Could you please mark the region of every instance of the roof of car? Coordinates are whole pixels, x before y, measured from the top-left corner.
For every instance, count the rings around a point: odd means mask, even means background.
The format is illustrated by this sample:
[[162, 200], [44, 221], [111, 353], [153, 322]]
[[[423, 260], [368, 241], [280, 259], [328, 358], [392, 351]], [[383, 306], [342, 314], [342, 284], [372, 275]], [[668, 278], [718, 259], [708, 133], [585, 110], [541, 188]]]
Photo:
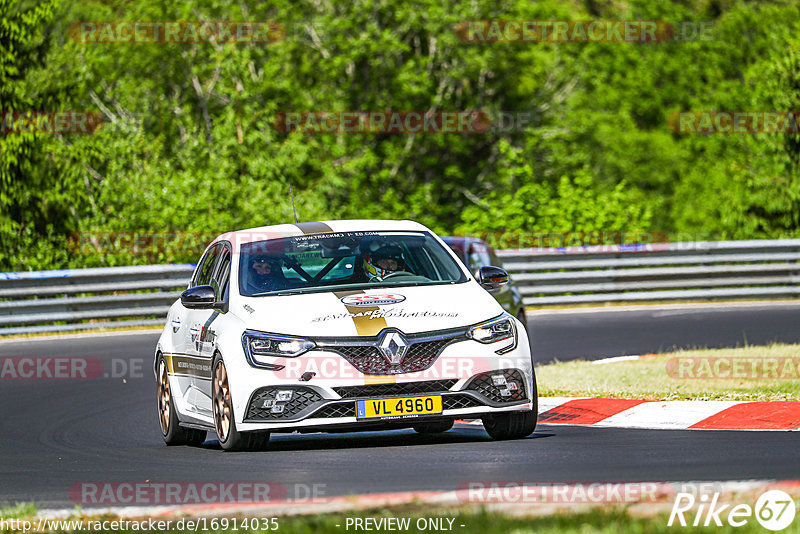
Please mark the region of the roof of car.
[[342, 232], [375, 231], [430, 231], [424, 225], [410, 220], [340, 220], [305, 222], [257, 227], [224, 233], [217, 237], [214, 242], [225, 240], [238, 244], [274, 239], [314, 234]]

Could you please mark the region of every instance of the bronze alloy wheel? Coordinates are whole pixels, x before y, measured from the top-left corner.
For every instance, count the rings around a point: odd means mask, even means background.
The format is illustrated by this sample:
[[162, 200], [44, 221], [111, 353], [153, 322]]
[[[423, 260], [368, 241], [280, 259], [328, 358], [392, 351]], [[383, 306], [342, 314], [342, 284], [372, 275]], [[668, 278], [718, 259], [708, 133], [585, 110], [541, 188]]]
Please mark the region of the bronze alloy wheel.
[[216, 431], [220, 442], [223, 442], [227, 440], [231, 425], [232, 412], [232, 403], [226, 369], [223, 361], [219, 360], [216, 365], [214, 370], [213, 393], [213, 412]]
[[205, 440], [207, 432], [201, 429], [183, 427], [179, 418], [175, 402], [180, 395], [179, 386], [176, 385], [175, 397], [170, 385], [167, 359], [159, 353], [157, 368], [157, 406], [159, 423], [164, 440], [167, 445], [201, 445]]
[[171, 403], [171, 394], [167, 370], [165, 361], [162, 358], [159, 363], [159, 367], [158, 374], [159, 378], [158, 387], [158, 402], [159, 418], [162, 434], [166, 436], [170, 429]]

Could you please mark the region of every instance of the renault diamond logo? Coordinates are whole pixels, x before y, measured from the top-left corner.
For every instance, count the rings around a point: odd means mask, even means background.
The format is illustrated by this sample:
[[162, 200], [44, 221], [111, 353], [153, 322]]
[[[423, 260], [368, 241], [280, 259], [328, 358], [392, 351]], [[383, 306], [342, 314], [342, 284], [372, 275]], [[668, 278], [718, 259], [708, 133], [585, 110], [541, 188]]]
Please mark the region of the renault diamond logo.
[[388, 332], [382, 339], [379, 345], [379, 347], [382, 353], [392, 366], [398, 366], [401, 364], [406, 352], [408, 348], [408, 343], [403, 335], [398, 332]]

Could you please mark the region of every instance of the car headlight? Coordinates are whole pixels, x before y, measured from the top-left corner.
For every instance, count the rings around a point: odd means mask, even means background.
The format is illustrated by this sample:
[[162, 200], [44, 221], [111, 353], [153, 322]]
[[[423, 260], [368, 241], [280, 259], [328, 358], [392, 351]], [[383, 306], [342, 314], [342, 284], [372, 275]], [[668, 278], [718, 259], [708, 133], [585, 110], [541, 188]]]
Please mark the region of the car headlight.
[[312, 349], [316, 346], [312, 341], [304, 338], [266, 333], [247, 329], [242, 336], [242, 341], [246, 357], [251, 365], [279, 371], [283, 366], [274, 363], [274, 358], [292, 358], [297, 357]]
[[480, 323], [471, 327], [467, 333], [468, 337], [480, 343], [487, 344], [494, 343], [506, 340], [511, 340], [511, 343], [496, 351], [497, 353], [502, 354], [510, 351], [517, 347], [517, 333], [513, 318], [510, 314], [505, 313], [494, 319]]

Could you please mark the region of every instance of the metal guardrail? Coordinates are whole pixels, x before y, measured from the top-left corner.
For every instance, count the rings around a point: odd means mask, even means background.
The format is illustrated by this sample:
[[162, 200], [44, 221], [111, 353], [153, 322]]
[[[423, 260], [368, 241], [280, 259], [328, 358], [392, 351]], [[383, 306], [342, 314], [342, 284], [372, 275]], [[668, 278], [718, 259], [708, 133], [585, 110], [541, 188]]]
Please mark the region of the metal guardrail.
[[[537, 306], [619, 302], [755, 298], [788, 298], [800, 296], [800, 240], [731, 241], [535, 249], [499, 250], [498, 254], [522, 293], [526, 305]], [[0, 335], [57, 331], [68, 331], [111, 326], [161, 325], [169, 307], [186, 285], [195, 265], [181, 264], [11, 273], [0, 273]]]
[[753, 298], [786, 298], [800, 296], [800, 239], [785, 240], [766, 240], [702, 242], [538, 249], [502, 250], [497, 252], [523, 296], [525, 304], [532, 306], [618, 302]]
[[112, 326], [162, 325], [170, 305], [178, 298], [181, 289], [185, 289], [194, 269], [194, 264], [177, 264], [122, 267], [5, 273], [0, 273], [0, 335], [77, 330]]

